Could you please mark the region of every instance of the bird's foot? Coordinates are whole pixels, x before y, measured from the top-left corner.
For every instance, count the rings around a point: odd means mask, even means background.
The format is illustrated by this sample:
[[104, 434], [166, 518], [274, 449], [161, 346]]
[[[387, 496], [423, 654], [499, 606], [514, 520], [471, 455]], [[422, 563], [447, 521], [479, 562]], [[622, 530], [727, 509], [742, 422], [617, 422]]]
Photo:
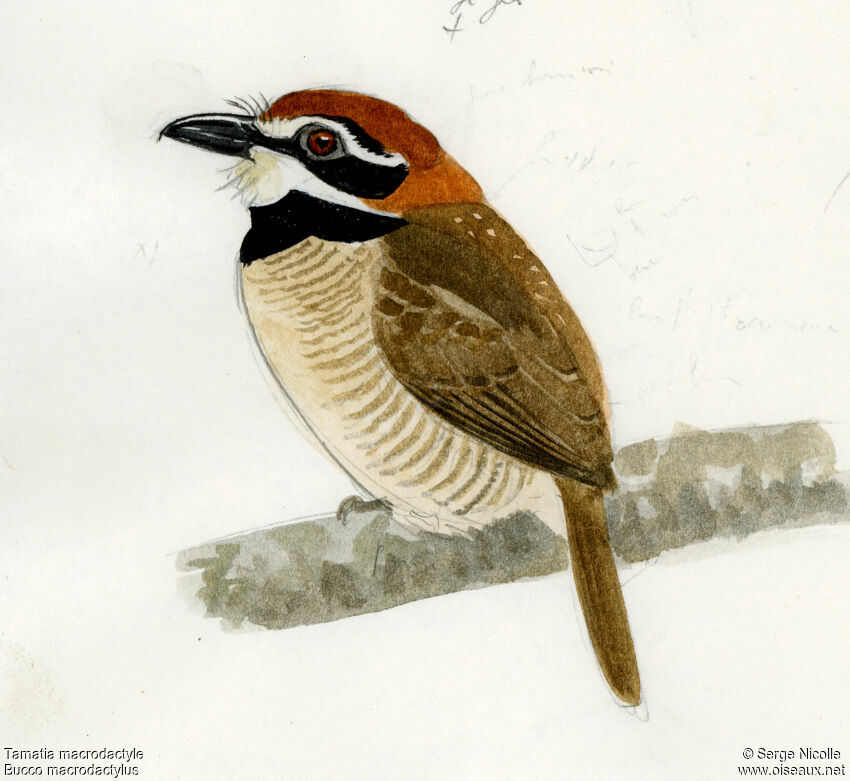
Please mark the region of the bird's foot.
[[336, 515], [338, 521], [345, 525], [351, 515], [385, 511], [384, 512], [391, 513], [391, 505], [384, 500], [365, 500], [358, 496], [353, 495], [346, 498], [339, 504]]

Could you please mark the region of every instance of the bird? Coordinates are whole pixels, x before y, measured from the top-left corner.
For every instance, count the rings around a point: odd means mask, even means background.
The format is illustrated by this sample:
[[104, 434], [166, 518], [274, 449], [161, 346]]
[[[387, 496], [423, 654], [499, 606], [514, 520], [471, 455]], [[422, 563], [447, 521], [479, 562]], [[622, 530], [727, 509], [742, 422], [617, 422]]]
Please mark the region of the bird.
[[309, 89], [290, 92], [277, 99], [230, 102], [236, 113], [192, 114], [169, 123], [159, 135], [232, 158], [226, 180], [250, 211], [250, 226], [239, 250], [238, 275], [241, 303], [260, 352], [303, 432], [349, 475], [364, 497], [387, 505], [402, 525], [443, 535], [464, 534], [520, 509], [533, 512], [567, 540], [571, 568], [585, 623], [602, 675], [622, 705], [637, 706], [642, 700], [640, 677], [628, 617], [608, 534], [602, 494], [615, 489], [608, 394], [593, 344], [547, 269], [526, 242], [487, 201], [479, 184], [440, 144], [435, 135], [392, 102], [346, 89]]

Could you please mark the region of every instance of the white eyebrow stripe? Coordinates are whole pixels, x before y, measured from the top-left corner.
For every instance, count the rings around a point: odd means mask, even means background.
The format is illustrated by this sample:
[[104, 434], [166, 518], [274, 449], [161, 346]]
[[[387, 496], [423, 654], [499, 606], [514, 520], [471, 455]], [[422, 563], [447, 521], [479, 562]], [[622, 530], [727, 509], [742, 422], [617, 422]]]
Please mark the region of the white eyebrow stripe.
[[300, 128], [308, 124], [317, 122], [319, 118], [307, 116], [302, 116], [291, 119], [277, 118], [264, 121], [259, 119], [255, 120], [255, 124], [258, 130], [263, 134], [271, 138], [292, 138]]
[[265, 121], [259, 119], [255, 120], [255, 126], [265, 136], [276, 139], [293, 138], [301, 128], [307, 125], [314, 124], [330, 128], [340, 137], [346, 150], [363, 160], [375, 164], [390, 167], [395, 167], [402, 164], [407, 165], [405, 158], [400, 153], [389, 153], [377, 154], [363, 147], [347, 127], [343, 124], [325, 117], [317, 116], [302, 116], [289, 119], [275, 118]]

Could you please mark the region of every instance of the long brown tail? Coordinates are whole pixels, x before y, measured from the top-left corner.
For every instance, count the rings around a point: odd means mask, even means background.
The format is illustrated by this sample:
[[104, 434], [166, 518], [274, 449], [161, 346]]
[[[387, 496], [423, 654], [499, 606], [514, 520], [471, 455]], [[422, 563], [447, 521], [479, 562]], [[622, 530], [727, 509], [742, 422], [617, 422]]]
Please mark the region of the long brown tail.
[[599, 489], [569, 479], [555, 478], [564, 504], [569, 549], [574, 579], [589, 635], [604, 677], [618, 698], [631, 705], [639, 704], [641, 697], [640, 679], [625, 605], [607, 531], [602, 493]]

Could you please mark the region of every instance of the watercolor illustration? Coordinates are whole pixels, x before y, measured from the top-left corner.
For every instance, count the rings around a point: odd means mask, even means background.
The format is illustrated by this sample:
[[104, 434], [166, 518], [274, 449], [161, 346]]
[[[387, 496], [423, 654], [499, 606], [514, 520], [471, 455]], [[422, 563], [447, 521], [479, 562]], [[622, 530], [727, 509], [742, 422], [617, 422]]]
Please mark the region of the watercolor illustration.
[[289, 93], [273, 102], [234, 104], [239, 113], [190, 115], [166, 125], [161, 136], [234, 158], [227, 178], [250, 210], [251, 226], [241, 245], [239, 280], [242, 304], [260, 353], [299, 428], [352, 479], [360, 495], [342, 501], [336, 518], [294, 524], [201, 547], [183, 554], [183, 566], [204, 572], [200, 596], [211, 614], [273, 628], [330, 620], [464, 588], [571, 569], [585, 624], [600, 670], [618, 701], [636, 707], [642, 698], [637, 660], [613, 552], [625, 561], [645, 561], [663, 550], [722, 533], [743, 535], [764, 525], [840, 516], [847, 506], [846, 486], [834, 476], [835, 453], [828, 435], [815, 423], [712, 433], [680, 427], [667, 442], [651, 440], [614, 451], [609, 430], [610, 409], [601, 367], [588, 336], [541, 260], [488, 201], [473, 177], [441, 147], [434, 135], [394, 105], [374, 97], [342, 90], [318, 89]]

